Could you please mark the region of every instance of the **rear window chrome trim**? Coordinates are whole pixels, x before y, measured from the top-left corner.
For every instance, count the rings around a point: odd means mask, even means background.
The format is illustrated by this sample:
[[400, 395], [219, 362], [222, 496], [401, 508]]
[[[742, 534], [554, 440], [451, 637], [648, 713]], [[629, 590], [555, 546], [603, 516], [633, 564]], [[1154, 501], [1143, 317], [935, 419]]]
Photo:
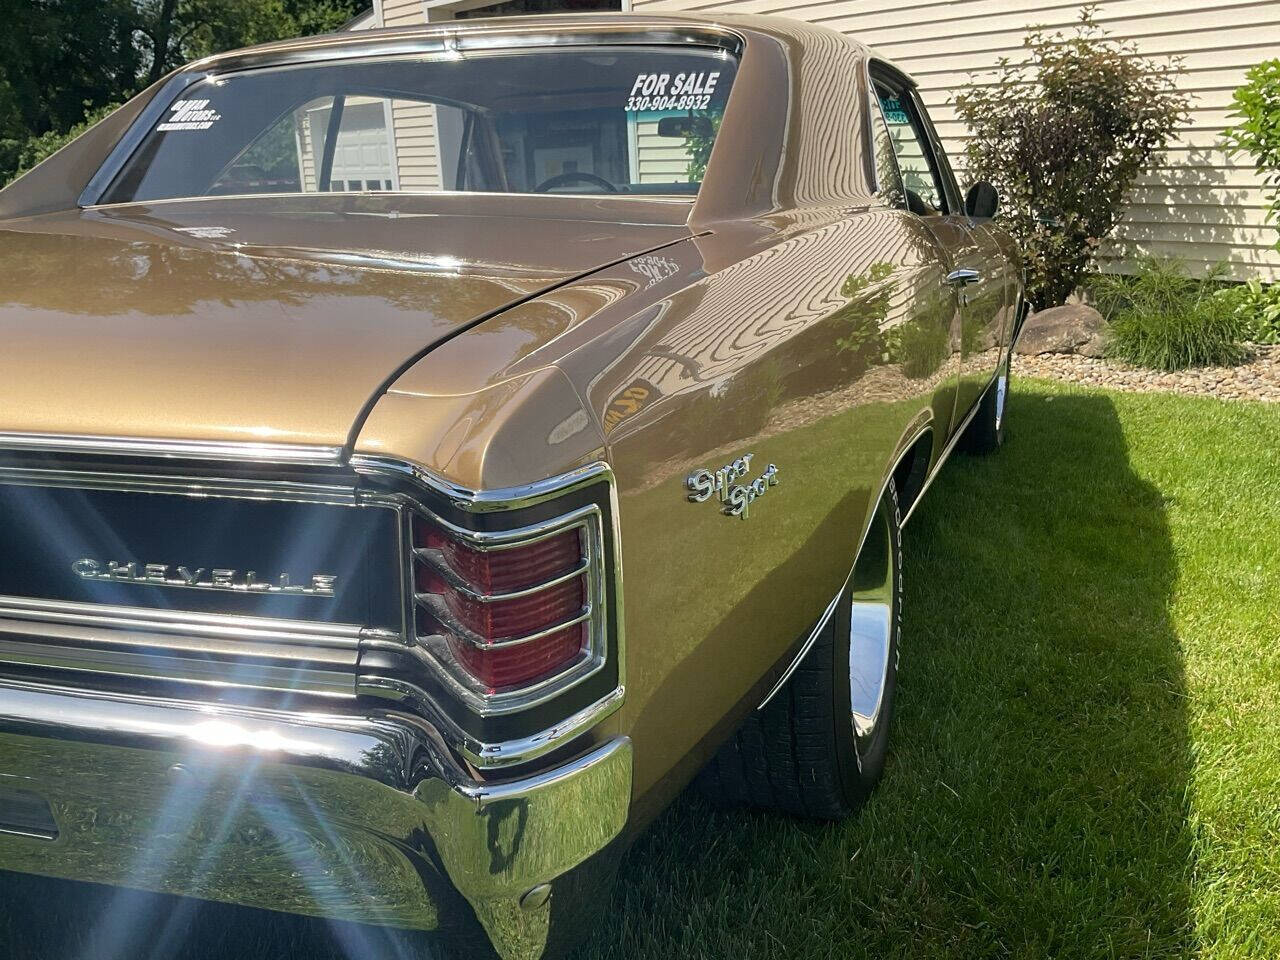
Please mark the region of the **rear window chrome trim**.
[[613, 25], [563, 23], [552, 29], [492, 22], [472, 25], [457, 22], [355, 34], [339, 34], [327, 39], [302, 41], [214, 55], [188, 65], [187, 70], [228, 72], [258, 67], [294, 65], [417, 54], [465, 55], [469, 51], [540, 49], [547, 47], [629, 45], [676, 46], [706, 46], [741, 56], [746, 40], [740, 32], [720, 24], [657, 19], [648, 23], [622, 22]]

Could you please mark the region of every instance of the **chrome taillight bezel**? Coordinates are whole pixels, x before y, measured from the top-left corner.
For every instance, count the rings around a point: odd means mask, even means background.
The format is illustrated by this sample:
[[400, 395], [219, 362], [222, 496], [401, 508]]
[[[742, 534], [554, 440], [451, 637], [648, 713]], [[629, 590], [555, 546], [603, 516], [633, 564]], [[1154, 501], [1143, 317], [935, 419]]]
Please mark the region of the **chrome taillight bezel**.
[[[450, 692], [470, 710], [481, 716], [497, 716], [527, 710], [553, 699], [594, 676], [605, 666], [608, 656], [608, 637], [606, 563], [603, 513], [592, 503], [545, 521], [501, 531], [477, 531], [458, 526], [418, 503], [406, 509], [409, 579], [412, 588], [413, 614], [408, 623], [413, 639], [439, 671]], [[495, 551], [530, 545], [573, 530], [579, 530], [583, 555], [580, 568], [566, 576], [583, 576], [586, 584], [584, 604], [578, 616], [528, 636], [503, 639], [493, 646], [519, 645], [578, 623], [584, 624], [587, 635], [582, 654], [565, 669], [515, 689], [490, 692], [457, 663], [444, 634], [423, 634], [417, 608], [426, 605], [434, 617], [442, 616], [429, 595], [416, 589], [415, 564], [433, 562], [426, 551], [413, 545], [413, 522], [416, 517], [429, 522], [477, 551]], [[559, 575], [528, 589], [487, 599], [505, 599], [549, 589], [566, 579]], [[471, 588], [463, 582], [461, 589]]]
[[[400, 509], [403, 624], [399, 637], [370, 637], [363, 645], [356, 690], [360, 696], [392, 703], [428, 718], [467, 761], [479, 768], [504, 767], [528, 762], [554, 750], [603, 721], [623, 704], [626, 686], [625, 620], [617, 486], [610, 466], [598, 460], [533, 484], [476, 491], [455, 485], [405, 460], [357, 453], [349, 459], [368, 495], [392, 499]], [[482, 697], [472, 696], [435, 655], [416, 640], [414, 625], [413, 517], [420, 512], [480, 540], [516, 539], [538, 529], [554, 532], [582, 512], [598, 517], [596, 546], [602, 542], [597, 614], [603, 619], [595, 625], [596, 668], [553, 687], [543, 688], [518, 706], [514, 697], [502, 704], [485, 704]]]

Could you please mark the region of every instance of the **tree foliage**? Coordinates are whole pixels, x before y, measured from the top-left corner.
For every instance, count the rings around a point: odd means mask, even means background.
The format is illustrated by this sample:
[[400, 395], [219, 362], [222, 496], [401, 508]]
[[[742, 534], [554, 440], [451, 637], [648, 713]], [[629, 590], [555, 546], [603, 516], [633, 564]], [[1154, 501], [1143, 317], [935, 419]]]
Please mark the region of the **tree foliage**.
[[959, 114], [974, 132], [966, 152], [970, 175], [996, 184], [1002, 196], [1002, 220], [1019, 242], [1025, 261], [1029, 296], [1039, 307], [1061, 304], [1076, 290], [1099, 246], [1112, 235], [1123, 214], [1125, 197], [1140, 173], [1150, 168], [1188, 118], [1188, 97], [1176, 90], [1174, 76], [1180, 60], [1161, 62], [1139, 57], [1133, 45], [1111, 39], [1095, 20], [1093, 6], [1085, 6], [1074, 32], [1049, 34], [1034, 28], [1023, 42], [1029, 59], [1018, 65], [1002, 57], [991, 85], [976, 85], [955, 99]]
[[94, 119], [184, 62], [222, 50], [289, 37], [333, 31], [369, 4], [367, 0], [28, 0], [5, 6], [6, 31], [0, 35], [0, 185], [47, 155]]
[[84, 117], [65, 131], [49, 131], [25, 141], [17, 152], [17, 169], [12, 176], [17, 177], [38, 164], [118, 108], [121, 104], [111, 103], [95, 108], [86, 103]]
[[699, 183], [704, 179], [711, 152], [723, 118], [723, 113], [706, 111], [697, 115], [707, 120], [707, 129], [700, 133], [692, 132], [685, 138], [684, 149], [689, 158], [686, 168], [686, 180], [691, 183]]
[[[1273, 59], [1254, 66], [1246, 73], [1246, 84], [1235, 91], [1233, 98], [1235, 109], [1234, 114], [1240, 121], [1226, 130], [1224, 136], [1232, 155], [1243, 152], [1251, 156], [1268, 195], [1267, 220], [1280, 228], [1280, 59]], [[1280, 238], [1276, 247], [1280, 250]]]

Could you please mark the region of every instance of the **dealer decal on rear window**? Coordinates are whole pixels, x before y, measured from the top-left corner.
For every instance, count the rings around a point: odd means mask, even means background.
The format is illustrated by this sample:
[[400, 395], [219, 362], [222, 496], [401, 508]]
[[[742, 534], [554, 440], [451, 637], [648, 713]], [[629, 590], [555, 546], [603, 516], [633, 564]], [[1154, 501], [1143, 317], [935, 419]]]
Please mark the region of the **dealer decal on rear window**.
[[664, 73], [639, 73], [634, 81], [626, 106], [627, 111], [686, 110], [704, 110], [709, 107], [720, 75], [719, 71], [668, 74]]
[[206, 130], [212, 127], [215, 122], [221, 119], [221, 115], [209, 107], [210, 99], [198, 99], [196, 100], [179, 100], [170, 107], [171, 114], [167, 120], [157, 125], [156, 130], [162, 132], [184, 130]]

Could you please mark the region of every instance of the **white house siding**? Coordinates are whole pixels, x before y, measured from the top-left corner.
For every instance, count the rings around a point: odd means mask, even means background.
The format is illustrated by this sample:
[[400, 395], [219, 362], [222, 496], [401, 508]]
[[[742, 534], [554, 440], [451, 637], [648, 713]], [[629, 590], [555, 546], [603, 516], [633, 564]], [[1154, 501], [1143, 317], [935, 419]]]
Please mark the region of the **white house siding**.
[[[1246, 157], [1229, 160], [1220, 146], [1221, 133], [1229, 123], [1231, 96], [1249, 66], [1280, 54], [1280, 3], [1275, 0], [1108, 0], [1099, 7], [1097, 19], [1114, 37], [1134, 41], [1141, 56], [1177, 55], [1186, 58], [1177, 83], [1193, 95], [1191, 120], [1162, 164], [1136, 188], [1120, 236], [1138, 248], [1203, 266], [1229, 260], [1236, 276], [1280, 280], [1280, 255], [1274, 247], [1278, 233], [1264, 223], [1263, 190]], [[917, 78], [925, 100], [956, 165], [961, 166], [968, 133], [949, 103], [954, 91], [973, 82], [970, 71], [1007, 56], [1016, 62], [1022, 55], [1022, 41], [1029, 26], [1043, 23], [1051, 31], [1069, 29], [1076, 21], [1081, 3], [1050, 0], [883, 0], [633, 0], [636, 12], [675, 10], [727, 13], [775, 14], [824, 24], [871, 44]]]

